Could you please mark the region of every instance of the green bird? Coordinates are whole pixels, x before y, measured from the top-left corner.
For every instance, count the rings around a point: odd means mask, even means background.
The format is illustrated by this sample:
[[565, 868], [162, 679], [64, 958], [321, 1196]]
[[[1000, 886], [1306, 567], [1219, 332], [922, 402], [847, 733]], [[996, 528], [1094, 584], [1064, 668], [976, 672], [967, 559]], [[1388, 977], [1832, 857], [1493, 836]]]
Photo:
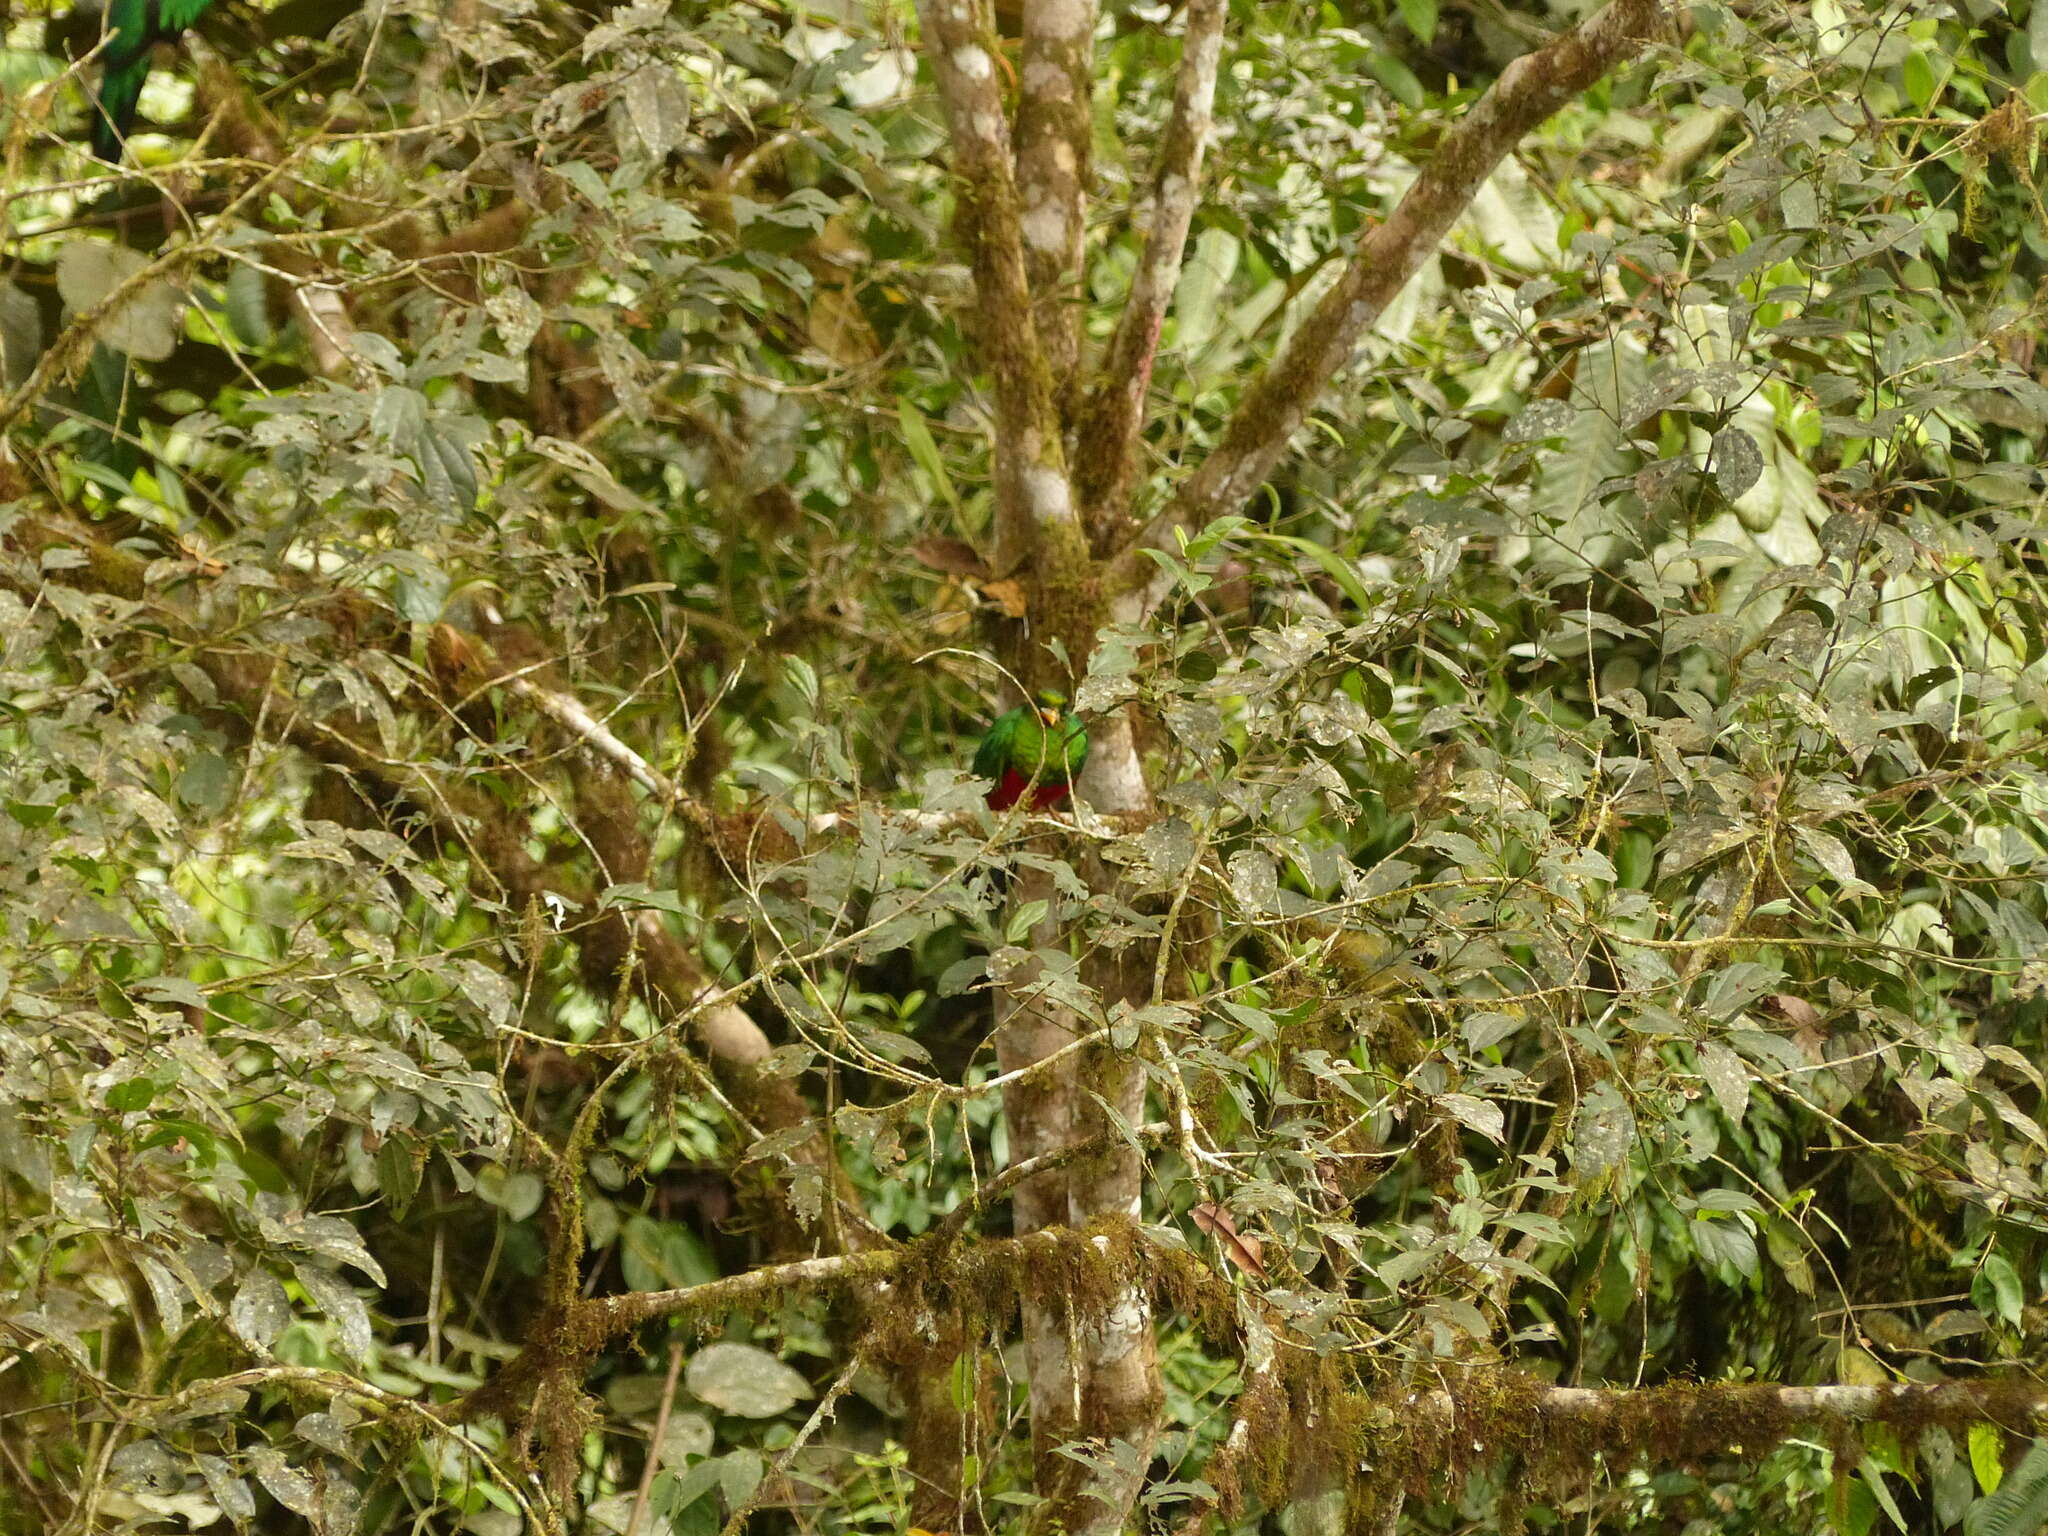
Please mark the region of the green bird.
[[976, 776], [994, 781], [986, 802], [991, 809], [1001, 811], [1016, 805], [1030, 788], [1032, 808], [1043, 811], [1064, 802], [1071, 793], [1072, 780], [1081, 772], [1090, 747], [1085, 728], [1065, 707], [1065, 697], [1057, 692], [1042, 691], [1034, 704], [1021, 705], [997, 717], [981, 740], [971, 765]]
[[91, 137], [93, 153], [104, 162], [119, 164], [136, 114], [138, 100], [156, 44], [174, 41], [209, 9], [214, 0], [111, 0], [105, 21], [108, 41], [102, 56], [103, 71], [95, 103]]

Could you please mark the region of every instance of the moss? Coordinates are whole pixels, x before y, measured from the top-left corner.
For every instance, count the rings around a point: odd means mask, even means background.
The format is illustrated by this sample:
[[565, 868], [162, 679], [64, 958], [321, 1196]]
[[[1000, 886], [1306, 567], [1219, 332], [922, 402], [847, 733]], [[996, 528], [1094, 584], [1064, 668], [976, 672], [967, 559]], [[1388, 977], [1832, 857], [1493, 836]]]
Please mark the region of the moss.
[[565, 1373], [551, 1372], [544, 1375], [534, 1401], [532, 1423], [539, 1433], [543, 1448], [543, 1475], [553, 1508], [565, 1508], [576, 1484], [586, 1435], [602, 1420], [599, 1404], [580, 1389], [576, 1379]]
[[1238, 1293], [1229, 1281], [1188, 1249], [1156, 1248], [1149, 1253], [1153, 1302], [1157, 1310], [1189, 1321], [1210, 1349], [1235, 1354], [1242, 1348], [1242, 1330], [1238, 1314]]
[[1027, 687], [1071, 688], [1075, 680], [1060, 670], [1051, 641], [1058, 640], [1073, 667], [1081, 667], [1096, 648], [1096, 634], [1108, 620], [1099, 580], [1089, 568], [1085, 540], [1077, 524], [1040, 531], [1042, 540], [1051, 535], [1050, 544], [1042, 542], [1027, 579], [1026, 604], [1032, 622], [1015, 633], [1024, 650], [1007, 659]]
[[1290, 1406], [1285, 1383], [1276, 1372], [1254, 1377], [1239, 1398], [1238, 1418], [1246, 1430], [1239, 1444], [1225, 1452], [1235, 1451], [1232, 1483], [1246, 1482], [1268, 1504], [1283, 1502], [1291, 1482], [1292, 1456], [1288, 1438]]

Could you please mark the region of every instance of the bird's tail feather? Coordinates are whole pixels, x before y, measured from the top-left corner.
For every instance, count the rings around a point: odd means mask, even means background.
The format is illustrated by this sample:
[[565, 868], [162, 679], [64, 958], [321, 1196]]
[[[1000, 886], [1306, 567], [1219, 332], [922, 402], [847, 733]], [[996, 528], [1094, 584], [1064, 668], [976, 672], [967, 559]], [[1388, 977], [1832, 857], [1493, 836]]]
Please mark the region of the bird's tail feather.
[[111, 164], [121, 163], [128, 135], [134, 124], [140, 93], [148, 74], [149, 60], [146, 53], [134, 60], [117, 66], [110, 63], [103, 74], [95, 105], [91, 142], [95, 156]]

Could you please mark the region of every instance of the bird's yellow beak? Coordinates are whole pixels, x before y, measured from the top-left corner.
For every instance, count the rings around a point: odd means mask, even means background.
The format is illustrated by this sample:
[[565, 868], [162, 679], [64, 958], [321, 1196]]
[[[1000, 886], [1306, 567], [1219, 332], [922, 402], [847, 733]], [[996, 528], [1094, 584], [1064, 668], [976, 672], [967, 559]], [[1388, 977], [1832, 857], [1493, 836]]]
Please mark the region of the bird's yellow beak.
[[1058, 726], [1060, 719], [1058, 711], [1050, 708], [1040, 707], [1039, 713], [1044, 724], [1049, 727]]

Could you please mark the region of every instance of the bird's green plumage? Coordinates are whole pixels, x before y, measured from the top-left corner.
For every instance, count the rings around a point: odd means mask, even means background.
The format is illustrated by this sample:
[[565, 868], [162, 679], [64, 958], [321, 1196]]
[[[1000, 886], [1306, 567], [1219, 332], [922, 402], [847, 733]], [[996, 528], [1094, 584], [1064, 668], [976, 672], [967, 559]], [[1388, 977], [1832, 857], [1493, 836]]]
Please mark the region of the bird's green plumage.
[[94, 155], [110, 163], [119, 163], [136, 114], [140, 93], [149, 71], [152, 51], [159, 42], [173, 41], [204, 14], [214, 0], [111, 0], [106, 19], [107, 43], [102, 55], [102, 74], [94, 109], [91, 138]]
[[140, 390], [132, 376], [132, 362], [124, 353], [97, 342], [76, 387], [76, 408], [80, 417], [92, 425], [77, 441], [86, 459], [111, 470], [121, 482], [127, 482], [142, 465]]
[[[1058, 694], [1041, 694], [1039, 703], [1019, 706], [998, 717], [980, 741], [972, 764], [975, 775], [993, 780], [999, 786], [990, 803], [1003, 799], [1006, 789], [1020, 788], [1017, 781], [1034, 781], [1039, 786], [1037, 798], [1041, 806], [1059, 798], [1086, 762], [1089, 743], [1085, 729], [1077, 718], [1064, 710], [1064, 701]], [[1057, 791], [1049, 800], [1047, 791]], [[1005, 803], [1015, 801], [1011, 793]]]

